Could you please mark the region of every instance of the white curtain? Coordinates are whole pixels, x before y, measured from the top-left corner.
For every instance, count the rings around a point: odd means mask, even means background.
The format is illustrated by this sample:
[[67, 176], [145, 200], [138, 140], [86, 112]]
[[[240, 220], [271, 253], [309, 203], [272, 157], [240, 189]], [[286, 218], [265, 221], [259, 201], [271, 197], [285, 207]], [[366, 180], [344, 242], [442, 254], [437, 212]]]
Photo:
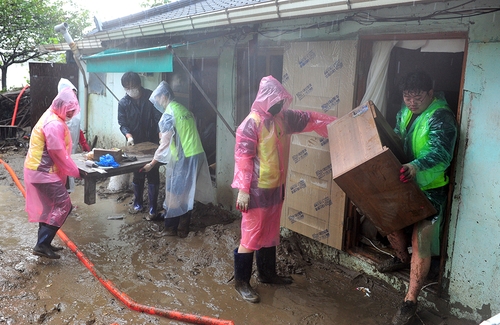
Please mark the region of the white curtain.
[[386, 112], [386, 91], [387, 77], [390, 55], [393, 48], [397, 43], [397, 41], [378, 41], [374, 43], [372, 51], [373, 55], [367, 79], [366, 91], [362, 99], [360, 104], [364, 103], [370, 100], [373, 102], [384, 116]]
[[372, 60], [367, 79], [366, 91], [359, 105], [366, 102], [371, 99], [385, 117], [386, 111], [386, 90], [388, 69], [391, 52], [394, 46], [410, 49], [419, 49], [423, 52], [448, 52], [450, 53], [463, 52], [465, 48], [465, 39], [453, 39], [449, 40], [443, 39], [437, 39], [433, 40], [411, 40], [391, 41], [380, 41], [374, 42], [372, 50]]

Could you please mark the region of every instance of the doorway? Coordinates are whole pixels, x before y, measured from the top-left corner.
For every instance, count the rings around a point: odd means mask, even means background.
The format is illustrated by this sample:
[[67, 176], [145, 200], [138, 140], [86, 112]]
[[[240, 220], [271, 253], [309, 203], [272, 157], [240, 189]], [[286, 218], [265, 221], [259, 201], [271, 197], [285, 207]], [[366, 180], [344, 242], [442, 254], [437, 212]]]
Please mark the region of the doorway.
[[[215, 170], [213, 166], [216, 160], [216, 127], [217, 115], [203, 94], [191, 80], [191, 76], [187, 73], [178, 61], [174, 61], [173, 73], [165, 73], [163, 79], [167, 81], [172, 88], [178, 102], [185, 106], [195, 117], [197, 127], [208, 162], [212, 179], [215, 179]], [[213, 104], [217, 105], [217, 82], [218, 58], [200, 58], [194, 59], [180, 58], [190, 73]]]
[[[443, 94], [456, 117], [458, 123], [460, 119], [461, 92], [463, 83], [463, 74], [466, 56], [466, 35], [462, 33], [448, 33], [444, 34], [420, 35], [395, 35], [371, 36], [360, 40], [358, 67], [359, 77], [356, 84], [356, 98], [358, 104], [366, 100], [365, 94], [369, 92], [367, 80], [373, 55], [372, 50], [376, 42], [389, 40], [394, 42], [394, 46], [389, 52], [385, 88], [380, 96], [383, 100], [384, 104], [381, 110], [390, 126], [394, 128], [396, 120], [396, 116], [402, 105], [402, 95], [399, 91], [398, 84], [402, 77], [411, 71], [419, 69], [428, 73], [433, 80], [435, 92]], [[364, 216], [363, 217], [351, 203], [347, 213], [347, 223], [352, 226], [345, 236], [345, 247], [351, 254], [364, 256], [378, 263], [388, 258], [394, 253], [386, 238], [382, 237]], [[439, 284], [429, 286], [425, 289], [440, 294], [444, 288], [442, 282], [446, 258], [449, 218], [453, 187], [449, 187], [447, 209], [445, 216], [440, 256], [433, 258], [430, 272], [426, 284]], [[450, 184], [454, 184], [454, 166], [456, 159], [453, 159], [450, 171]], [[409, 269], [394, 274], [405, 279], [409, 279]], [[407, 232], [411, 233], [411, 227]]]

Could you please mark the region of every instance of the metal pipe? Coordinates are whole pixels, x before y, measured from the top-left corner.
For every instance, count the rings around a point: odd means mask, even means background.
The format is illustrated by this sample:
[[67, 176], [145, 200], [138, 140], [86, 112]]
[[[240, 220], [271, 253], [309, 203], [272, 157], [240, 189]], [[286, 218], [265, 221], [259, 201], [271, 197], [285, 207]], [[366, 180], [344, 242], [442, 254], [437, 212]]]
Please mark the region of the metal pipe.
[[81, 65], [80, 56], [79, 50], [77, 44], [73, 40], [68, 31], [70, 26], [65, 22], [62, 23], [54, 27], [55, 32], [62, 34], [65, 40], [69, 45], [76, 63], [82, 75], [84, 82], [84, 89], [85, 87], [84, 96], [85, 120], [85, 124], [84, 128], [87, 133], [88, 131], [88, 84], [85, 71]]

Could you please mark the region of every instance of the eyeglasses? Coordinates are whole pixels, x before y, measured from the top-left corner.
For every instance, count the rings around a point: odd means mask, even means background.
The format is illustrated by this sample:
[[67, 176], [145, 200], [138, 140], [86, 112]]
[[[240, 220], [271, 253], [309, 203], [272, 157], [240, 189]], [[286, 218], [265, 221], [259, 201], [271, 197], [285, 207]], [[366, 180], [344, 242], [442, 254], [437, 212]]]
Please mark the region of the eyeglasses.
[[421, 103], [426, 97], [428, 93], [429, 92], [423, 91], [422, 91], [418, 93], [414, 92], [404, 92], [403, 94], [403, 98], [405, 102], [410, 102]]

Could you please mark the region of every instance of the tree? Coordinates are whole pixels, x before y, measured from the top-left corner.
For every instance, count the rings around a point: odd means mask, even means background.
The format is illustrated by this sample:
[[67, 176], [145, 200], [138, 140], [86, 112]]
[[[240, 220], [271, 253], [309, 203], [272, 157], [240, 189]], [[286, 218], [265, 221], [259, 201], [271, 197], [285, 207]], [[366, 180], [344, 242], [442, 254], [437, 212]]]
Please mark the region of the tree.
[[23, 63], [33, 59], [40, 58], [46, 54], [39, 49], [39, 45], [46, 44], [56, 44], [64, 42], [62, 35], [55, 32], [53, 27], [63, 22], [67, 22], [71, 27], [71, 34], [75, 39], [81, 36], [84, 29], [90, 25], [89, 12], [80, 8], [74, 4], [72, 0], [64, 2], [60, 0], [0, 0], [0, 65], [2, 80], [2, 89], [5, 90], [7, 83], [7, 71], [9, 66], [18, 63]]

